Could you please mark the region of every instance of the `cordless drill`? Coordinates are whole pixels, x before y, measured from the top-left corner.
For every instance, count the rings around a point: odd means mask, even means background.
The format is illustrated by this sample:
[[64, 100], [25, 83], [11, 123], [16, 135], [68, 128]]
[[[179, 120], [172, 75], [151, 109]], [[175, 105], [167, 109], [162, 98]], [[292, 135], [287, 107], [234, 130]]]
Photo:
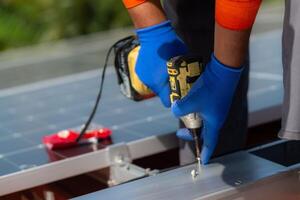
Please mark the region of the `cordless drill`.
[[[135, 72], [135, 66], [140, 46], [136, 36], [131, 36], [116, 45], [115, 52], [115, 67], [121, 92], [128, 98], [137, 101], [139, 101], [150, 98], [156, 95], [146, 86], [142, 83]], [[167, 63], [171, 93], [170, 95], [170, 99], [172, 103], [184, 97], [189, 91], [194, 83], [204, 70], [204, 65], [199, 56], [178, 56], [170, 59]], [[197, 113], [191, 113], [180, 118], [184, 124], [190, 131], [193, 137], [195, 144], [195, 149], [197, 165], [197, 171], [201, 170], [200, 145], [199, 134], [202, 123], [201, 119]]]
[[[204, 64], [199, 59], [199, 57], [191, 56], [178, 56], [170, 59], [167, 63], [169, 78], [170, 88], [171, 92], [170, 97], [172, 103], [182, 98], [187, 95], [193, 84], [198, 78], [204, 70]], [[192, 135], [195, 145], [195, 149], [197, 165], [197, 171], [193, 173], [199, 173], [201, 169], [200, 145], [200, 141], [198, 136], [202, 125], [202, 121], [198, 113], [190, 113], [180, 118], [184, 124], [186, 128], [188, 128]], [[192, 173], [193, 177], [198, 174], [193, 174]]]

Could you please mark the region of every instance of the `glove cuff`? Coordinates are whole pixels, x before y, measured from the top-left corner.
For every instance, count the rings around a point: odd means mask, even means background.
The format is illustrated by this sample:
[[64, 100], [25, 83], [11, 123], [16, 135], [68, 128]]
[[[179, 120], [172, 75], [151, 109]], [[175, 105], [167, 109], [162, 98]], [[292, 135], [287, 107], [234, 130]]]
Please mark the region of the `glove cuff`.
[[234, 72], [242, 72], [244, 68], [243, 66], [238, 67], [234, 67], [226, 65], [222, 63], [215, 57], [214, 53], [212, 53], [211, 58], [212, 65], [220, 68], [224, 70], [228, 70]]
[[167, 37], [169, 37], [169, 35], [175, 35], [175, 33], [172, 26], [171, 27], [171, 22], [168, 20], [161, 23], [151, 26], [144, 28], [138, 29], [137, 28], [136, 33], [140, 41], [141, 42], [146, 41], [150, 39], [155, 40], [163, 39]]
[[231, 80], [232, 83], [238, 81], [242, 72], [244, 68], [243, 66], [238, 68], [231, 67], [223, 64], [212, 54], [210, 63], [209, 67], [208, 71], [209, 70], [217, 76], [219, 77], [219, 80]]

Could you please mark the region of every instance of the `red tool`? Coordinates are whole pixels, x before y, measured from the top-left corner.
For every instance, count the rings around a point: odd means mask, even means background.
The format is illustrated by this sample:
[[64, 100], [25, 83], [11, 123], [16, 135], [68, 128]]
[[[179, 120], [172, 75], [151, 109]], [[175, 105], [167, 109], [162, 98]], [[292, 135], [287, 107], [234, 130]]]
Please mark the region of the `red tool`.
[[79, 142], [77, 140], [78, 136], [79, 138], [80, 133], [73, 130], [64, 130], [54, 134], [46, 136], [44, 136], [42, 140], [46, 147], [52, 150], [72, 147], [78, 145], [78, 143], [96, 143], [100, 140], [108, 139], [111, 136], [112, 132], [110, 129], [106, 128], [101, 128], [99, 129], [91, 130], [87, 130], [81, 138]]

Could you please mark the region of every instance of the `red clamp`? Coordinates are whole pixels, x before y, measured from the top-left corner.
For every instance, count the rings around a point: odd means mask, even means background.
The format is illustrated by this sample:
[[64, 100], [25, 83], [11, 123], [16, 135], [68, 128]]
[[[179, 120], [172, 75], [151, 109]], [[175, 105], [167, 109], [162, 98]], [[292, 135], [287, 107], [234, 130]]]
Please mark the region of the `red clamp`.
[[[64, 130], [57, 133], [51, 135], [45, 136], [44, 136], [42, 140], [45, 145], [50, 149], [59, 149], [72, 147], [77, 145], [78, 144], [76, 140], [78, 138], [79, 134], [79, 133], [73, 130]], [[101, 129], [90, 130], [86, 131], [86, 132], [81, 139], [82, 142], [90, 142], [88, 141], [94, 142], [100, 140], [108, 139], [111, 136], [112, 132], [110, 129], [106, 128], [99, 128]]]

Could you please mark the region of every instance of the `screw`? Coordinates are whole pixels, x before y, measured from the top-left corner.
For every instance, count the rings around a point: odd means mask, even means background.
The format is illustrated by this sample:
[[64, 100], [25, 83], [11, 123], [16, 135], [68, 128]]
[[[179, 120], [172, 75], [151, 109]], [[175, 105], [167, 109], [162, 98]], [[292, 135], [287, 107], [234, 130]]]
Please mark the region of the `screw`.
[[237, 186], [242, 184], [243, 182], [242, 181], [238, 179], [239, 180], [237, 180], [233, 183]]

